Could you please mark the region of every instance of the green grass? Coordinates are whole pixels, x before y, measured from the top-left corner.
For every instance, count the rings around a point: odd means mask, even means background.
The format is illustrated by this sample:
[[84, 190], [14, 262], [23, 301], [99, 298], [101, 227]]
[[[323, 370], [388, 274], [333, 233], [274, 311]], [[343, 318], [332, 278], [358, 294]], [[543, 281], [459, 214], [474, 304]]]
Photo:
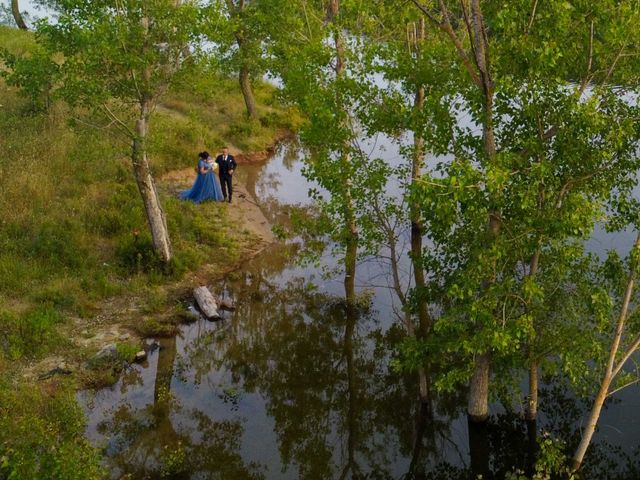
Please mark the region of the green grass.
[[[49, 308], [63, 316], [85, 317], [93, 315], [103, 299], [124, 294], [150, 298], [148, 310], [165, 308], [171, 301], [159, 302], [149, 293], [158, 285], [171, 282], [215, 258], [211, 251], [223, 251], [218, 257], [233, 258], [238, 255], [235, 238], [243, 233], [234, 231], [221, 205], [209, 204], [198, 206], [177, 200], [175, 191], [161, 184], [159, 188], [173, 244], [175, 259], [170, 269], [165, 268], [154, 255], [141, 200], [131, 170], [128, 144], [113, 131], [92, 129], [79, 122], [70, 127], [71, 112], [65, 105], [55, 104], [46, 112], [31, 108], [30, 100], [0, 81], [0, 152], [0, 271], [0, 314], [19, 318], [38, 308]], [[198, 152], [204, 149], [215, 152], [225, 143], [239, 152], [266, 149], [283, 129], [295, 127], [295, 114], [277, 105], [274, 87], [258, 83], [255, 92], [264, 122], [251, 122], [246, 118], [243, 101], [236, 80], [203, 74], [176, 81], [151, 121], [149, 158], [157, 178], [167, 171], [194, 166]], [[31, 34], [0, 26], [0, 43], [17, 55], [27, 54], [35, 46]], [[47, 353], [47, 349], [14, 348], [4, 344], [4, 352], [33, 358]], [[2, 330], [11, 338], [21, 335], [8, 326]]]
[[15, 386], [0, 376], [0, 478], [15, 479], [90, 480], [105, 478], [98, 453], [83, 436], [84, 420], [82, 412], [75, 401], [73, 385], [61, 384], [50, 387], [49, 391], [44, 392], [37, 387], [21, 383]]
[[0, 25], [0, 37], [1, 41], [0, 44], [9, 51], [16, 55], [22, 55], [30, 53], [34, 48], [36, 44], [35, 39], [32, 33], [20, 30], [16, 28]]

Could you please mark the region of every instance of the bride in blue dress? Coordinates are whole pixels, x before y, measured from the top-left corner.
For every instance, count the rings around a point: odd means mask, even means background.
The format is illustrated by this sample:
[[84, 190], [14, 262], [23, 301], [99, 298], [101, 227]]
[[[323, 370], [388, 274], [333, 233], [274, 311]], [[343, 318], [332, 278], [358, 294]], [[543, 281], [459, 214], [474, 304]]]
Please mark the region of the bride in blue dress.
[[197, 204], [207, 200], [222, 201], [223, 197], [220, 184], [219, 183], [217, 177], [213, 171], [213, 163], [208, 163], [209, 155], [207, 151], [199, 153], [198, 172], [197, 177], [191, 189], [180, 192], [180, 198], [184, 200], [190, 200]]

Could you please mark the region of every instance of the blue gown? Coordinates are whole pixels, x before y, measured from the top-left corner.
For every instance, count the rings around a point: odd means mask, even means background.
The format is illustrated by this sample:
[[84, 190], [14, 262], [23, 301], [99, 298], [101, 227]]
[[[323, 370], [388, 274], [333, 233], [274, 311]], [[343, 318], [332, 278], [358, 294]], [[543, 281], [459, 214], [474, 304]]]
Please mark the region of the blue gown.
[[[207, 200], [219, 201], [223, 200], [223, 197], [220, 185], [217, 177], [207, 162], [201, 159], [198, 162], [198, 172], [197, 177], [191, 189], [180, 192], [180, 198], [184, 200], [190, 200], [197, 204]], [[201, 173], [202, 168], [206, 169], [206, 173]]]

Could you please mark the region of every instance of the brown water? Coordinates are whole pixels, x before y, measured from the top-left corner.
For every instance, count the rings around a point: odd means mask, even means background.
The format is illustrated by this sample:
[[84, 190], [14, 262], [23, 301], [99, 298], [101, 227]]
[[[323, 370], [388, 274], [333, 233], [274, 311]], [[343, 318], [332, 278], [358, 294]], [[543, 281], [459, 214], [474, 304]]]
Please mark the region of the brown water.
[[[514, 415], [508, 415], [498, 406], [486, 430], [468, 435], [464, 395], [435, 396], [424, 406], [418, 401], [416, 377], [396, 373], [388, 367], [402, 334], [395, 317], [393, 299], [381, 280], [382, 266], [373, 260], [358, 267], [358, 288], [371, 294], [371, 305], [350, 316], [342, 303], [342, 278], [323, 275], [320, 268], [296, 266], [296, 246], [279, 244], [271, 248], [211, 289], [235, 297], [238, 308], [214, 323], [203, 319], [181, 327], [177, 337], [159, 340], [161, 347], [151, 353], [145, 365], [132, 365], [114, 386], [95, 392], [81, 392], [78, 397], [88, 416], [87, 436], [105, 449], [105, 461], [113, 478], [265, 479], [414, 478], [469, 478], [472, 457], [488, 464], [497, 477], [515, 465], [525, 469], [530, 459], [527, 426]], [[639, 441], [640, 389], [624, 391], [624, 401], [613, 405], [605, 414], [587, 478], [605, 478], [615, 470], [607, 462], [625, 468]], [[308, 186], [301, 175], [295, 151], [286, 149], [264, 165], [239, 168], [239, 178], [257, 197], [271, 220], [283, 216], [283, 205], [306, 201]], [[540, 426], [571, 443], [577, 439], [584, 406], [551, 384], [543, 393]], [[321, 263], [330, 269], [336, 261], [327, 253]], [[640, 478], [629, 472], [618, 478]], [[610, 453], [610, 444], [621, 451]]]

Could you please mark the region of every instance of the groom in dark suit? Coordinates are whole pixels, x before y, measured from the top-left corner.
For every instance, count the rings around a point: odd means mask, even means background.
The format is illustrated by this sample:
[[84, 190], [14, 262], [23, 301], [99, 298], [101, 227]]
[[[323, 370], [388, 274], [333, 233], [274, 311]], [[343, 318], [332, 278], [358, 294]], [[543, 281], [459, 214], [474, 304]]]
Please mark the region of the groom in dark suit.
[[[228, 147], [223, 147], [221, 155], [217, 156], [215, 161], [218, 165], [218, 172], [224, 199], [231, 203], [233, 190], [232, 183], [232, 176], [237, 166], [236, 162], [233, 156], [229, 154]], [[228, 191], [228, 197], [227, 194], [227, 189]]]

